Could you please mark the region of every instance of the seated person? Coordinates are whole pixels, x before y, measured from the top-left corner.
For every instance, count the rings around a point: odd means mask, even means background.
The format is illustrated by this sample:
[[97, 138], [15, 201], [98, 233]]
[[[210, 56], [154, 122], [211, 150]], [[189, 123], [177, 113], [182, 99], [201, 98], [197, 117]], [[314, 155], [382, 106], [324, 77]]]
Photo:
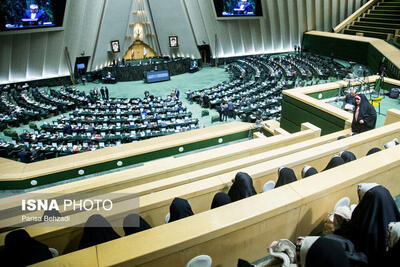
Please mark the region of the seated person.
[[345, 163], [342, 157], [336, 155], [332, 157], [323, 171], [325, 171], [341, 165]]
[[72, 128], [70, 124], [68, 123], [66, 123], [63, 128], [63, 133], [66, 135], [72, 135]]
[[357, 71], [357, 77], [363, 77], [364, 71], [362, 67], [363, 66], [359, 66], [358, 70]]
[[366, 256], [355, 251], [354, 246], [350, 241], [343, 238], [339, 238], [334, 235], [323, 236], [325, 237], [313, 236], [299, 237], [296, 242], [296, 246], [290, 240], [284, 239], [272, 242], [269, 248], [270, 258], [258, 265], [253, 265], [243, 259], [239, 259], [237, 266], [243, 267], [252, 266], [308, 266], [306, 267], [319, 266], [331, 267], [336, 266], [366, 266], [361, 264], [366, 263], [365, 257]]
[[380, 151], [381, 151], [381, 149], [376, 147], [375, 147], [371, 149], [367, 152], [366, 156], [376, 153]]
[[133, 234], [150, 229], [151, 227], [140, 215], [136, 214], [130, 214], [124, 218], [123, 224], [123, 228], [125, 233], [125, 236]]
[[228, 204], [232, 202], [231, 199], [228, 194], [227, 194], [223, 192], [219, 192], [215, 194], [212, 201], [211, 208], [212, 209]]
[[2, 262], [5, 260], [5, 266], [25, 266], [29, 265], [50, 259], [53, 257], [51, 250], [44, 244], [30, 237], [30, 236], [24, 229], [20, 229], [11, 232], [6, 235], [4, 243], [5, 251], [5, 257]]
[[358, 251], [365, 253], [368, 258], [368, 266], [380, 266], [387, 252], [387, 244], [386, 240], [387, 232], [387, 226], [391, 222], [396, 222], [400, 221], [400, 214], [396, 204], [391, 194], [386, 188], [375, 183], [366, 183], [362, 184], [359, 184], [357, 190], [359, 198], [359, 203], [352, 213], [350, 221], [347, 223], [342, 225], [335, 233], [343, 236], [353, 242]]
[[253, 185], [253, 182], [251, 177], [246, 173], [242, 172], [238, 172], [235, 177], [232, 181], [233, 183], [231, 187], [228, 192], [229, 197], [230, 197], [232, 202], [240, 200], [257, 194]]
[[318, 172], [314, 167], [307, 165], [305, 165], [302, 170], [302, 178], [305, 178], [318, 173]]
[[[343, 107], [343, 108], [347, 110], [352, 110], [355, 104], [355, 97], [357, 93], [357, 91], [356, 89], [352, 89], [346, 96], [344, 100]], [[349, 106], [350, 105], [351, 105], [353, 106]], [[349, 108], [351, 107], [351, 109]]]
[[293, 170], [293, 169], [288, 168], [284, 167], [280, 167], [278, 171], [278, 178], [275, 188], [297, 181], [297, 178]]
[[349, 163], [347, 162], [353, 161], [357, 159], [355, 155], [353, 155], [355, 154], [349, 151], [343, 151], [339, 153], [339, 155], [344, 161], [344, 163]]
[[[107, 74], [106, 75], [102, 77], [102, 81], [105, 83], [116, 83], [116, 78], [112, 76], [112, 73], [111, 72], [107, 72]], [[100, 92], [98, 92], [98, 95], [100, 95]]]
[[30, 163], [31, 161], [31, 157], [29, 153], [27, 152], [25, 148], [23, 148], [17, 155], [20, 161], [20, 162], [25, 163]]
[[98, 214], [93, 214], [95, 215], [90, 216], [85, 224], [83, 231], [82, 237], [79, 244], [79, 249], [81, 249], [97, 245], [106, 242], [116, 239], [120, 237], [114, 230], [110, 224], [103, 216]]
[[235, 12], [233, 13], [238, 14], [247, 14], [249, 12], [253, 12], [251, 4], [246, 1], [248, 0], [243, 0], [239, 1], [234, 10]]
[[168, 223], [169, 223], [188, 217], [194, 215], [194, 214], [189, 203], [186, 199], [176, 198], [174, 198], [170, 206], [170, 217]]
[[[46, 23], [46, 14], [43, 10], [39, 10], [39, 9], [38, 5], [34, 4], [31, 4], [30, 6], [30, 10], [25, 10], [24, 17], [24, 19], [33, 19], [38, 21], [36, 22], [40, 25], [42, 25], [45, 21]], [[33, 25], [33, 22], [32, 23]]]

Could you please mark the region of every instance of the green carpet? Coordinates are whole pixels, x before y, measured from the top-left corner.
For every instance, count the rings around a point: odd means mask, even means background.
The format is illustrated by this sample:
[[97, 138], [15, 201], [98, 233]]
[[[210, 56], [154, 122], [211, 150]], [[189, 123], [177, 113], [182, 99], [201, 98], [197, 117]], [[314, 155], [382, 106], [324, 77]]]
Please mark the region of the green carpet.
[[[392, 99], [385, 95], [381, 102], [380, 113], [379, 111], [379, 107], [375, 107], [377, 114], [377, 119], [376, 128], [384, 126], [384, 124], [386, 117], [387, 110], [394, 108], [399, 109], [399, 99]], [[332, 105], [341, 108], [343, 103], [342, 101], [334, 102], [336, 101], [328, 103]], [[370, 99], [370, 95], [366, 95], [368, 99]]]

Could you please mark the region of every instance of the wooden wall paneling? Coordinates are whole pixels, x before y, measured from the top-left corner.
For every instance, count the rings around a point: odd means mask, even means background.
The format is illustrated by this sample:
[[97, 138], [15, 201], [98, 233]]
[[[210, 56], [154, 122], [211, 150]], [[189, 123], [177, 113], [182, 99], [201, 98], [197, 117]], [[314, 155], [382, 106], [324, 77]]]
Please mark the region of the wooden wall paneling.
[[12, 36], [1, 36], [0, 39], [0, 83], [4, 83], [8, 81], [10, 77], [10, 67], [11, 61], [12, 41]]
[[30, 34], [18, 34], [12, 36], [12, 40], [11, 61], [10, 63], [11, 67], [11, 73], [10, 78], [16, 80], [22, 80], [26, 79], [27, 69], [27, 65], [29, 58], [30, 36]]

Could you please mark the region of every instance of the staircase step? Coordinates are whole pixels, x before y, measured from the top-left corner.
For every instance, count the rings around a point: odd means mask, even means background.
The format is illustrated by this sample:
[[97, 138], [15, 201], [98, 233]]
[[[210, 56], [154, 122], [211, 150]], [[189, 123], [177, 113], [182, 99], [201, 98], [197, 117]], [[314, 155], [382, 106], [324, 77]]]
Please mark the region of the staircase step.
[[356, 30], [346, 29], [342, 32], [345, 34], [357, 35], [355, 34], [357, 33], [361, 33], [366, 37], [371, 37], [380, 39], [387, 40], [388, 36], [388, 34], [384, 33], [376, 32], [366, 31]]
[[391, 15], [400, 15], [400, 10], [394, 10], [378, 9], [374, 9], [376, 10], [372, 10], [371, 9], [370, 14], [374, 14]]
[[400, 5], [378, 5], [374, 6], [374, 9], [377, 10], [383, 9], [390, 10], [400, 10]]
[[354, 25], [361, 26], [372, 27], [385, 28], [396, 29], [400, 29], [400, 24], [381, 23], [375, 22], [359, 21], [355, 21], [354, 24]]
[[376, 22], [381, 23], [394, 24], [396, 24], [400, 21], [396, 19], [394, 19], [380, 18], [368, 16], [369, 17], [360, 18], [360, 22], [361, 21]]
[[379, 18], [385, 19], [389, 19], [397, 21], [397, 24], [400, 20], [400, 14], [394, 14], [396, 15], [390, 14], [385, 14], [369, 13], [370, 14], [365, 13], [364, 16], [364, 17]]
[[360, 26], [356, 25], [353, 25], [348, 28], [354, 30], [369, 31], [373, 32], [388, 33], [394, 34], [396, 33], [396, 29], [383, 28], [373, 27]]
[[400, 1], [384, 1], [386, 2], [381, 2], [377, 4], [380, 6], [391, 6], [400, 7]]

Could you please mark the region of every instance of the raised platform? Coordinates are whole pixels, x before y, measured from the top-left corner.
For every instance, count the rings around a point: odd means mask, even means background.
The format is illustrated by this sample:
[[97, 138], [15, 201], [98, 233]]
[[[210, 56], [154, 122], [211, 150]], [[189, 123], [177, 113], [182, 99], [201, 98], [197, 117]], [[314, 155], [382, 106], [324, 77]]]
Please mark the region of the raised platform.
[[155, 59], [150, 62], [148, 61], [144, 63], [135, 65], [118, 67], [109, 67], [103, 68], [102, 72], [104, 73], [111, 72], [113, 78], [114, 76], [118, 82], [123, 81], [135, 81], [144, 79], [144, 74], [151, 71], [156, 67], [158, 71], [168, 70], [171, 76], [172, 76], [189, 72], [191, 58], [178, 58], [165, 61], [162, 59]]

